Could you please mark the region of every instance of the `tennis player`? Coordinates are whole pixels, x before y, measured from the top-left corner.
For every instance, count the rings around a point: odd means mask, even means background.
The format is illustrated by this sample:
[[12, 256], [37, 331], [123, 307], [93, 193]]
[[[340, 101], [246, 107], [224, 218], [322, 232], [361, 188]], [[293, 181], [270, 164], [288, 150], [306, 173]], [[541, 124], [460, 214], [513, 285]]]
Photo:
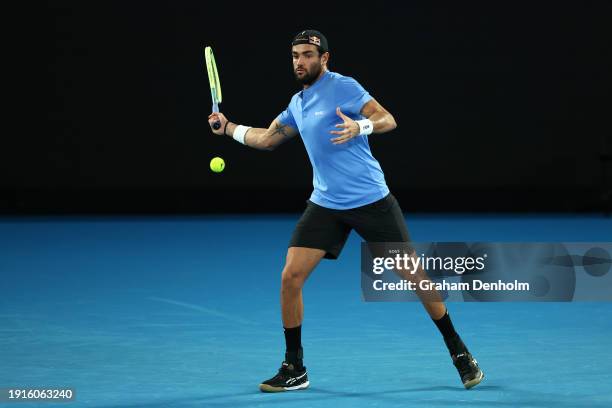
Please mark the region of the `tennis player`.
[[[410, 240], [400, 206], [386, 184], [381, 167], [370, 151], [367, 135], [386, 133], [396, 128], [396, 120], [355, 79], [327, 70], [330, 56], [327, 39], [317, 30], [305, 30], [296, 35], [291, 43], [294, 75], [304, 88], [292, 97], [288, 107], [266, 128], [255, 128], [230, 122], [222, 113], [212, 113], [208, 119], [213, 133], [228, 136], [243, 144], [256, 149], [271, 150], [300, 133], [312, 165], [314, 189], [305, 210], [292, 235], [281, 279], [281, 306], [286, 346], [285, 358], [277, 374], [259, 385], [260, 391], [275, 392], [304, 389], [310, 385], [303, 361], [301, 334], [303, 311], [302, 287], [310, 274], [322, 258], [337, 259], [350, 233], [354, 229], [366, 242], [406, 242]], [[465, 388], [471, 388], [482, 381], [484, 374], [454, 328], [444, 302], [423, 302], [425, 308], [441, 333]], [[217, 120], [222, 125], [217, 131], [211, 127]]]

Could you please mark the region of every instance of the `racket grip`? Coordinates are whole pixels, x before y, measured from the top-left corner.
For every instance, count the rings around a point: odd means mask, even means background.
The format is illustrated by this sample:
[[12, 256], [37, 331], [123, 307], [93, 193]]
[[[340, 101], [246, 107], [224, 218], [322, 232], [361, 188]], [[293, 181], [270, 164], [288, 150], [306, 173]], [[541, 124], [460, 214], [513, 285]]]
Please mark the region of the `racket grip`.
[[215, 121], [217, 122], [214, 122], [212, 126], [214, 130], [218, 130], [221, 126], [221, 122], [219, 121]]

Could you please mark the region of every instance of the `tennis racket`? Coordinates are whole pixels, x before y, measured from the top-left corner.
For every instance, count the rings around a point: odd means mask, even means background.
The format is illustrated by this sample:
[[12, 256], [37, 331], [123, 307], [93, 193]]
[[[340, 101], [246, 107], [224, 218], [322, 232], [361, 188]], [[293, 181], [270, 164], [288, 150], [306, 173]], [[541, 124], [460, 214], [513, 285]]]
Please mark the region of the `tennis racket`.
[[[211, 92], [212, 104], [212, 112], [219, 112], [219, 105], [222, 101], [222, 93], [216, 63], [212, 49], [209, 45], [205, 49], [205, 57], [206, 65]], [[220, 128], [221, 124], [219, 121], [213, 123], [213, 127], [216, 131]]]

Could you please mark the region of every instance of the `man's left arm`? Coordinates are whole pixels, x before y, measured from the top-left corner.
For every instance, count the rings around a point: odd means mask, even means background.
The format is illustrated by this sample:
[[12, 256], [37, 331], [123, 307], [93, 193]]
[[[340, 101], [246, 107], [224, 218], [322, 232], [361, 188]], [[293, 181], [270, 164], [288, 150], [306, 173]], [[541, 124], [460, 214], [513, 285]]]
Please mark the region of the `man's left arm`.
[[[332, 143], [337, 144], [345, 143], [352, 138], [361, 134], [377, 133], [377, 134], [389, 132], [397, 127], [395, 120], [391, 114], [373, 98], [364, 105], [359, 113], [372, 123], [365, 122], [361, 122], [361, 124], [342, 113], [338, 106], [336, 112], [343, 122], [336, 125], [337, 130], [329, 132], [338, 136], [331, 139]], [[362, 127], [372, 126], [371, 131]]]

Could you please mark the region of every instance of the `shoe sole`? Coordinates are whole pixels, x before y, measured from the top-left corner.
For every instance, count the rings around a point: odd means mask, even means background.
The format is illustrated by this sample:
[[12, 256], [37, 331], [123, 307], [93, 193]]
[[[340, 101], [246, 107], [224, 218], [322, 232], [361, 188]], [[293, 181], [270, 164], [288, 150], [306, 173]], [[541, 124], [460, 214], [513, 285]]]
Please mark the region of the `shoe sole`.
[[470, 389], [479, 384], [484, 378], [484, 374], [481, 369], [480, 371], [479, 369], [479, 375], [475, 378], [463, 384], [466, 389]]
[[261, 384], [259, 385], [260, 391], [268, 393], [273, 393], [298, 390], [305, 389], [309, 386], [309, 380], [304, 383], [296, 386], [290, 387], [274, 387], [267, 384]]

